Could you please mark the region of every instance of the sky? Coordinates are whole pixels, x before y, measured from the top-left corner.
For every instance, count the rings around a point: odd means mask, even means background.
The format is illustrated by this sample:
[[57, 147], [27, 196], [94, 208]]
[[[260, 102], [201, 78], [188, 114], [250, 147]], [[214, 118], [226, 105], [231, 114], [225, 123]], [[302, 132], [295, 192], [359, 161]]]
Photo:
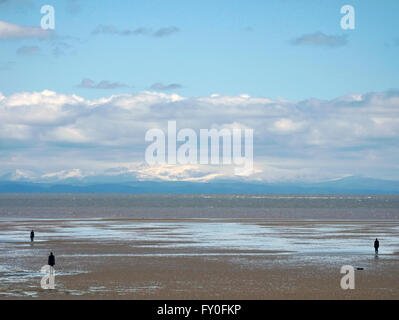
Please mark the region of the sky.
[[[321, 181], [354, 175], [399, 180], [399, 62], [399, 2], [395, 0], [373, 1], [338, 0], [220, 1], [98, 1], [66, 0], [60, 1], [0, 0], [0, 174], [15, 179], [81, 178], [90, 175], [130, 175], [138, 179], [206, 181], [217, 179], [236, 179], [232, 166], [185, 165], [168, 165], [148, 166], [144, 160], [146, 131], [152, 128], [166, 128], [168, 120], [176, 120], [178, 128], [191, 128], [199, 132], [200, 128], [249, 128], [254, 130], [254, 172], [244, 179], [256, 181]], [[40, 26], [42, 5], [52, 5], [55, 10], [55, 30], [43, 30]], [[355, 8], [355, 30], [341, 29], [341, 7], [348, 4]]]

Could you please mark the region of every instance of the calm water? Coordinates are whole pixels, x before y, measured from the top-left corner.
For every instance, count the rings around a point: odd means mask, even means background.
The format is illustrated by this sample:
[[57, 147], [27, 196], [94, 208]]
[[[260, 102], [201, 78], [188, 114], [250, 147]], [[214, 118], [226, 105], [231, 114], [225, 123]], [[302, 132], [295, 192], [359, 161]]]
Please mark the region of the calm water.
[[142, 195], [110, 194], [0, 194], [0, 217], [25, 218], [74, 218], [78, 217], [109, 218], [249, 218], [328, 219], [399, 219], [399, 195], [256, 195], [186, 195], [146, 194]]
[[187, 255], [198, 249], [205, 249], [201, 254], [209, 254], [208, 250], [229, 250], [260, 251], [270, 254], [307, 253], [329, 254], [333, 253], [346, 254], [368, 254], [373, 253], [372, 245], [375, 238], [384, 239], [384, 254], [392, 254], [399, 251], [398, 240], [395, 235], [399, 232], [399, 223], [394, 221], [374, 222], [347, 222], [343, 223], [333, 222], [302, 222], [294, 225], [275, 223], [268, 224], [267, 221], [252, 222], [249, 220], [245, 222], [234, 222], [230, 220], [168, 221], [106, 220], [62, 220], [58, 221], [42, 220], [19, 220], [15, 226], [16, 220], [10, 221], [0, 219], [0, 224], [7, 229], [0, 231], [0, 250], [9, 247], [27, 247], [32, 246], [26, 233], [32, 228], [40, 231], [34, 242], [44, 244], [49, 241], [70, 241], [79, 240], [110, 244], [139, 241], [142, 243], [135, 247], [159, 249], [159, 255], [165, 249], [188, 249], [181, 254]]

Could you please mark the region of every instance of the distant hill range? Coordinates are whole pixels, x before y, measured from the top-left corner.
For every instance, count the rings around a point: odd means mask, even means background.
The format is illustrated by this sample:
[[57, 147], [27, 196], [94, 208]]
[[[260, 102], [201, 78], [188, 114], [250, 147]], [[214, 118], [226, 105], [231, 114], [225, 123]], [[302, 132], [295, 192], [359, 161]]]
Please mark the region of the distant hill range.
[[259, 183], [231, 181], [216, 181], [204, 183], [190, 182], [165, 182], [145, 181], [113, 182], [99, 183], [101, 182], [68, 181], [51, 183], [47, 182], [15, 181], [0, 180], [0, 193], [161, 193], [180, 194], [184, 193], [189, 194], [252, 194], [399, 194], [399, 181], [382, 180], [352, 176], [337, 180], [314, 183], [296, 182], [288, 183]]

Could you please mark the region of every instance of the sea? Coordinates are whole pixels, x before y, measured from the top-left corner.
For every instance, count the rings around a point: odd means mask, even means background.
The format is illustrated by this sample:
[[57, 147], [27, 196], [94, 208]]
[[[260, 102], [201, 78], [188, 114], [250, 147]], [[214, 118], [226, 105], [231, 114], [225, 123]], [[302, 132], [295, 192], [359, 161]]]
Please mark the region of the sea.
[[0, 194], [0, 217], [16, 219], [20, 218], [51, 219], [80, 218], [175, 219], [206, 218], [219, 219], [339, 219], [360, 220], [399, 219], [399, 195], [254, 195], [245, 195], [233, 194], [229, 195], [183, 194]]

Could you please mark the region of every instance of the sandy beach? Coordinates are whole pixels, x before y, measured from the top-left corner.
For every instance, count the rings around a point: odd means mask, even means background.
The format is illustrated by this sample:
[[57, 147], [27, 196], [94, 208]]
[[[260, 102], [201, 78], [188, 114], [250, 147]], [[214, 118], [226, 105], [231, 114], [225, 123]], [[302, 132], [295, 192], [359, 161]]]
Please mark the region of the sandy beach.
[[[396, 237], [399, 230], [399, 222], [391, 220], [343, 221], [339, 220], [221, 219], [3, 219], [0, 222], [0, 299], [399, 299], [399, 243]], [[56, 290], [42, 290], [39, 282], [43, 275], [39, 270], [46, 264], [49, 251], [54, 251], [56, 258]], [[364, 268], [355, 272], [356, 289], [343, 291], [340, 286], [340, 268], [344, 265], [351, 265], [357, 268]], [[376, 236], [382, 241], [379, 258], [374, 257], [373, 242]], [[29, 231], [35, 229], [36, 237], [32, 245], [29, 240]]]

